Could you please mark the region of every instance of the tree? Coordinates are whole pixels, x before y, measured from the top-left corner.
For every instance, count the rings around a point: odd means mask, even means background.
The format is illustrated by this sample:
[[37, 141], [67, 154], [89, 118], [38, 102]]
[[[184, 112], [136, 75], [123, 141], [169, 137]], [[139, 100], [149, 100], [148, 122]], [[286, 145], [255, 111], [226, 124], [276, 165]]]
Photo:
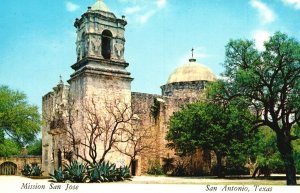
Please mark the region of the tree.
[[[300, 161], [299, 163], [300, 157], [300, 140], [294, 140], [293, 142], [292, 140], [292, 144], [294, 149], [294, 155], [296, 162], [295, 161], [296, 165], [296, 173], [299, 174], [300, 172]], [[295, 125], [292, 130], [292, 134], [296, 136], [300, 136], [300, 127], [299, 125]]]
[[296, 185], [296, 173], [293, 152], [292, 141], [298, 139], [298, 136], [292, 135], [291, 130], [293, 126], [300, 123], [300, 44], [294, 39], [288, 37], [288, 36], [277, 31], [264, 45], [266, 50], [262, 51], [257, 50], [253, 41], [243, 40], [231, 40], [226, 47], [226, 54], [224, 80], [218, 83], [222, 90], [219, 96], [223, 100], [230, 100], [233, 98], [240, 98], [244, 100], [256, 115], [257, 119], [253, 124], [255, 129], [264, 126], [271, 128], [276, 134], [277, 146], [285, 165], [287, 185]]
[[40, 139], [38, 140], [36, 140], [31, 144], [27, 147], [28, 153], [28, 155], [42, 155], [42, 140]]
[[[263, 170], [266, 172], [265, 175], [269, 174], [273, 171], [281, 171], [284, 166], [283, 162], [280, 156], [280, 154], [276, 145], [276, 135], [272, 129], [268, 128], [262, 128], [256, 132], [255, 137], [253, 152], [253, 155], [257, 166], [252, 176], [255, 177], [257, 173], [259, 170]], [[264, 172], [259, 172], [262, 173]]]
[[3, 142], [4, 137], [7, 136], [12, 140], [19, 144], [20, 146], [24, 146], [32, 141], [36, 138], [36, 134], [40, 131], [40, 116], [38, 112], [38, 107], [31, 105], [30, 106], [26, 100], [27, 96], [21, 92], [12, 90], [5, 86], [0, 86], [0, 143], [1, 141], [1, 137]]
[[3, 143], [0, 144], [0, 149], [1, 149], [0, 153], [0, 157], [8, 157], [14, 155], [19, 155], [20, 153], [21, 147], [14, 141], [10, 139], [4, 139]]
[[252, 117], [251, 113], [247, 109], [231, 104], [225, 105], [215, 104], [211, 102], [197, 102], [199, 103], [190, 104], [178, 112], [174, 113], [170, 120], [168, 132], [166, 138], [169, 142], [168, 147], [181, 151], [184, 154], [191, 154], [198, 148], [208, 149], [215, 152], [217, 159], [217, 173], [218, 177], [223, 177], [224, 173], [222, 164], [222, 160], [225, 156], [234, 155], [238, 155], [247, 152], [249, 143], [251, 138], [249, 136], [250, 124]]
[[[131, 166], [133, 161], [136, 160], [137, 156], [147, 152], [147, 153], [151, 153], [153, 149], [154, 140], [153, 135], [150, 129], [150, 128], [144, 126], [137, 116], [134, 116], [131, 122], [130, 127], [125, 128], [124, 133], [126, 134], [124, 139], [120, 142], [124, 143], [124, 147], [120, 148], [118, 145], [114, 147], [118, 150], [118, 151], [131, 158], [130, 164], [129, 167]], [[133, 110], [133, 112], [137, 112], [139, 110]]]
[[82, 117], [79, 129], [78, 124], [78, 112], [75, 108], [74, 101], [70, 100], [67, 109], [67, 114], [63, 121], [64, 123], [61, 127], [65, 133], [65, 146], [78, 157], [90, 164], [101, 163], [105, 161], [106, 155], [116, 147], [120, 150], [121, 149], [120, 145], [126, 140], [128, 140], [128, 129], [132, 128], [131, 121], [132, 123], [134, 114], [132, 112], [131, 106], [127, 103], [116, 100], [115, 101], [105, 102], [104, 108], [100, 110], [94, 99], [91, 99], [86, 101], [82, 101], [81, 107], [82, 107]]

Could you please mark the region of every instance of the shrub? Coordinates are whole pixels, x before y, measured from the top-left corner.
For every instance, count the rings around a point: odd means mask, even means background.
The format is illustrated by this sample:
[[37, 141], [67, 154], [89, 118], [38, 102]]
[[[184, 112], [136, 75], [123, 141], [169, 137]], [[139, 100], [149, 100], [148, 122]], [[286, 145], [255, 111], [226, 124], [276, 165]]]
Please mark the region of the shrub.
[[174, 163], [175, 159], [173, 158], [169, 158], [170, 157], [166, 158], [163, 158], [163, 163], [164, 161], [162, 168], [164, 173], [167, 174], [171, 172], [172, 173], [175, 167]]
[[32, 169], [31, 175], [34, 176], [42, 176], [43, 171], [42, 171], [40, 166], [36, 165], [34, 165], [33, 164]]
[[[211, 169], [211, 175], [214, 176], [218, 176], [219, 174], [218, 175], [219, 171], [219, 166], [217, 165], [213, 165]], [[225, 166], [222, 165], [221, 167], [221, 171], [222, 171], [220, 175], [220, 176], [225, 177], [225, 170], [226, 170]]]
[[130, 176], [130, 170], [128, 166], [124, 167], [116, 168], [116, 165], [108, 162], [104, 162], [100, 163], [92, 164], [88, 170], [88, 177], [90, 182], [103, 182], [122, 181], [128, 179], [132, 176]]
[[131, 177], [130, 172], [130, 168], [127, 166], [123, 167], [121, 167], [117, 169], [117, 180], [119, 181], [123, 181], [127, 179], [130, 179]]
[[178, 162], [175, 166], [173, 171], [171, 175], [174, 176], [187, 176], [188, 174], [185, 164], [182, 162]]
[[163, 175], [164, 173], [162, 168], [158, 161], [156, 161], [150, 160], [149, 163], [149, 168], [147, 172], [148, 174], [153, 175]]
[[32, 169], [30, 165], [29, 164], [25, 164], [27, 165], [24, 165], [23, 169], [21, 171], [22, 175], [26, 176], [30, 176], [32, 171]]
[[64, 182], [69, 181], [78, 183], [91, 182], [105, 182], [122, 181], [130, 178], [130, 170], [128, 166], [124, 167], [116, 168], [116, 165], [108, 162], [99, 162], [95, 164], [92, 164], [88, 166], [86, 164], [78, 163], [78, 161], [73, 160], [63, 171], [61, 167], [54, 171], [54, 174], [50, 174], [50, 175], [55, 182]]
[[57, 171], [56, 169], [54, 172], [54, 174], [50, 174], [50, 175], [55, 182], [65, 182], [66, 178], [65, 173], [60, 166]]
[[66, 178], [72, 182], [81, 183], [86, 181], [87, 175], [86, 176], [87, 170], [86, 164], [79, 163], [77, 160], [73, 160], [69, 165], [67, 165], [64, 171], [65, 171], [65, 174]]
[[43, 171], [42, 171], [40, 166], [39, 166], [35, 163], [34, 162], [31, 166], [28, 164], [24, 165], [23, 169], [21, 171], [22, 175], [27, 176], [42, 176]]
[[249, 175], [250, 173], [250, 169], [245, 167], [239, 166], [235, 167], [226, 167], [225, 171], [226, 175]]

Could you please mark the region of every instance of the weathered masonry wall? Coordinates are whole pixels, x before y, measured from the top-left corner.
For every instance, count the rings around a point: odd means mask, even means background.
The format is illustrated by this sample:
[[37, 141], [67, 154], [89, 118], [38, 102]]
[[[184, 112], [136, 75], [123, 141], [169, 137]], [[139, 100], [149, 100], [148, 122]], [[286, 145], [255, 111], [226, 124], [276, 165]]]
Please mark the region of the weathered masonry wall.
[[41, 156], [33, 156], [27, 155], [29, 156], [23, 156], [5, 157], [0, 157], [0, 175], [21, 175], [21, 171], [26, 164], [31, 164], [33, 163], [38, 165], [41, 166], [42, 162], [42, 160]]

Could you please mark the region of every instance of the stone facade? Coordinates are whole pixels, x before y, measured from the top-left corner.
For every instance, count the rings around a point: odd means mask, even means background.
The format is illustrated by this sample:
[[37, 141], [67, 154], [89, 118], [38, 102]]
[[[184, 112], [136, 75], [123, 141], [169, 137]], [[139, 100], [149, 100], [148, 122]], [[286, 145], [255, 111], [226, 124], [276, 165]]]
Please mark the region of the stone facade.
[[[150, 132], [151, 138], [142, 139], [140, 146], [149, 145], [149, 149], [138, 154], [134, 160], [117, 150], [129, 147], [121, 140], [129, 136], [123, 136], [122, 132], [118, 133], [120, 143], [110, 149], [105, 160], [121, 165], [127, 165], [133, 160], [132, 170], [137, 176], [146, 173], [149, 168], [149, 163], [154, 160], [163, 165], [163, 158], [174, 157], [178, 160], [183, 159], [188, 160], [191, 170], [203, 171], [208, 172], [211, 166], [210, 153], [199, 149], [193, 156], [181, 158], [172, 150], [166, 148], [167, 142], [165, 138], [168, 128], [168, 123], [172, 114], [187, 104], [198, 100], [208, 80], [202, 79], [203, 75], [193, 74], [193, 81], [183, 79], [190, 76], [182, 74], [185, 70], [180, 70], [181, 74], [179, 78], [173, 72], [172, 77], [179, 82], [170, 82], [162, 86], [162, 95], [156, 95], [143, 93], [131, 92], [131, 83], [133, 79], [126, 69], [129, 64], [124, 60], [125, 40], [124, 33], [127, 22], [123, 16], [120, 20], [113, 14], [102, 1], [98, 0], [94, 6], [88, 8], [87, 12], [82, 15], [80, 19], [76, 19], [74, 26], [77, 30], [76, 50], [77, 62], [71, 66], [74, 71], [66, 86], [62, 81], [43, 97], [43, 117], [45, 124], [42, 129], [43, 153], [42, 167], [46, 174], [53, 173], [56, 168], [63, 166], [72, 158], [83, 160], [79, 155], [92, 155], [83, 144], [87, 140], [89, 131], [100, 122], [107, 126], [113, 118], [117, 118], [107, 108], [107, 104], [114, 104], [119, 107], [118, 111], [130, 105], [130, 110], [124, 114], [132, 114], [140, 123], [140, 128]], [[96, 153], [100, 155], [106, 150], [106, 145], [98, 140]], [[189, 65], [189, 71], [198, 70], [203, 71], [192, 58], [193, 66]], [[121, 131], [127, 130], [132, 121], [117, 126], [122, 127]], [[90, 124], [91, 119], [95, 120], [99, 117], [99, 121]], [[209, 77], [215, 76], [209, 73]]]
[[[209, 151], [197, 150], [193, 156], [183, 157], [179, 156], [174, 150], [169, 150], [166, 146], [168, 142], [165, 140], [168, 127], [169, 120], [173, 113], [180, 110], [184, 106], [189, 103], [196, 102], [199, 98], [207, 81], [194, 81], [192, 82], [182, 82], [166, 84], [162, 86], [162, 95], [156, 95], [132, 92], [132, 104], [139, 105], [139, 109], [143, 109], [142, 113], [135, 112], [141, 120], [143, 127], [147, 127], [152, 132], [155, 143], [153, 144], [152, 151], [142, 153], [139, 158], [138, 163], [139, 166], [137, 174], [144, 174], [148, 172], [150, 161], [156, 161], [163, 165], [163, 158], [174, 158], [178, 161], [182, 161], [189, 162], [187, 170], [194, 171], [195, 174], [200, 173], [209, 173], [211, 168], [211, 157]], [[150, 111], [156, 104], [158, 108], [157, 116]]]

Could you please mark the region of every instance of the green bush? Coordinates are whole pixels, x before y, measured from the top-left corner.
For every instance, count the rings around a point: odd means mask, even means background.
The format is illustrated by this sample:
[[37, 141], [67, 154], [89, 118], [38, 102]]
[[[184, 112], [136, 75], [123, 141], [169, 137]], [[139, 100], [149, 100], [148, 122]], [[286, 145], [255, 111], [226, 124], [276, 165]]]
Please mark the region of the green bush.
[[157, 161], [150, 160], [149, 163], [149, 167], [147, 173], [151, 175], [163, 175], [164, 173], [162, 168], [159, 162]]
[[42, 171], [40, 166], [36, 165], [33, 165], [32, 168], [31, 176], [42, 176], [43, 171]]
[[124, 167], [116, 168], [116, 165], [108, 162], [103, 162], [101, 163], [97, 163], [90, 166], [88, 170], [88, 178], [90, 182], [105, 182], [122, 181], [130, 178], [130, 170], [128, 166]]
[[[213, 165], [211, 169], [211, 175], [214, 176], [218, 176], [219, 170], [219, 166], [217, 165]], [[225, 166], [222, 165], [221, 168], [221, 172], [220, 176], [225, 177], [226, 173], [225, 175], [225, 170], [226, 170]]]
[[29, 164], [25, 164], [22, 170], [21, 171], [22, 175], [27, 176], [42, 176], [43, 170], [42, 172], [41, 167], [34, 163], [30, 166]]
[[130, 170], [128, 166], [124, 167], [116, 168], [116, 165], [108, 162], [104, 162], [100, 163], [92, 164], [88, 166], [86, 164], [78, 163], [80, 162], [73, 160], [63, 171], [61, 167], [54, 171], [54, 174], [50, 174], [50, 175], [55, 182], [65, 182], [67, 181], [79, 183], [92, 182], [105, 182], [122, 181], [130, 178]]
[[50, 175], [55, 182], [65, 182], [66, 180], [65, 172], [63, 171], [61, 167], [59, 167], [57, 171], [56, 169], [54, 172], [54, 174], [50, 174]]
[[78, 183], [82, 183], [86, 181], [87, 175], [87, 168], [86, 164], [79, 163], [77, 160], [73, 160], [70, 164], [66, 166], [65, 171], [65, 175], [68, 180], [72, 182]]
[[238, 167], [226, 167], [225, 170], [226, 175], [250, 175], [250, 169], [245, 167], [241, 167], [242, 166]]
[[123, 167], [121, 167], [117, 169], [117, 180], [119, 181], [123, 181], [127, 179], [130, 179], [131, 177], [130, 172], [130, 168], [127, 166]]
[[27, 165], [24, 165], [23, 169], [21, 171], [22, 175], [26, 176], [30, 176], [32, 171], [32, 169], [30, 165], [29, 164], [25, 164]]

